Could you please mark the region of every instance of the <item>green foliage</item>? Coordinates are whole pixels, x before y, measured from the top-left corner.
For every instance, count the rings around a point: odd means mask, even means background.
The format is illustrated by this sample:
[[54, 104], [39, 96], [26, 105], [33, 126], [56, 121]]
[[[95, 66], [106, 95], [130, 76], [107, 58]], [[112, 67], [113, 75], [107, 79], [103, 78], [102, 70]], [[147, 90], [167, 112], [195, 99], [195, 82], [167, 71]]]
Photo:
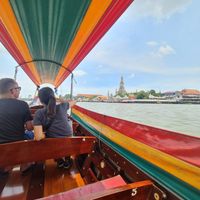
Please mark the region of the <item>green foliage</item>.
[[162, 97], [161, 92], [156, 93], [156, 91], [152, 89], [149, 91], [149, 95], [150, 94], [156, 97], [161, 97], [161, 95]]
[[150, 94], [154, 96], [156, 96], [156, 91], [152, 89], [149, 91], [149, 95]]
[[66, 99], [70, 99], [70, 94], [65, 94], [64, 98]]
[[150, 94], [156, 97], [161, 97], [162, 96], [161, 92], [158, 92], [158, 93], [153, 89], [149, 90], [151, 91], [146, 91], [142, 90], [134, 92], [129, 93], [129, 95], [133, 95], [137, 98], [135, 99], [149, 99], [149, 96]]
[[66, 94], [64, 95], [59, 95], [59, 98], [67, 100], [71, 99], [70, 98], [70, 94]]
[[148, 99], [149, 97], [149, 93], [144, 91], [145, 90], [140, 90], [142, 91], [137, 92], [136, 97], [136, 99]]

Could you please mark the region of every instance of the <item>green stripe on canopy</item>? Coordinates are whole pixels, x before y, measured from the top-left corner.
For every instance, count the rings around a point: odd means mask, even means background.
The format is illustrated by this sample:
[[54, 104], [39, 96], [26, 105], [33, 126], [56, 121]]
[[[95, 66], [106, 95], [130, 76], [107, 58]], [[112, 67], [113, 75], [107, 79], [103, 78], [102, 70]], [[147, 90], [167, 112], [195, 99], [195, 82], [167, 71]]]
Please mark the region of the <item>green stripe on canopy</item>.
[[[91, 2], [91, 0], [9, 0], [24, 37], [33, 59], [43, 59], [52, 60], [62, 64], [69, 47], [75, 36], [78, 29]], [[46, 62], [39, 62], [35, 64], [43, 82], [53, 82], [58, 72], [60, 66]]]

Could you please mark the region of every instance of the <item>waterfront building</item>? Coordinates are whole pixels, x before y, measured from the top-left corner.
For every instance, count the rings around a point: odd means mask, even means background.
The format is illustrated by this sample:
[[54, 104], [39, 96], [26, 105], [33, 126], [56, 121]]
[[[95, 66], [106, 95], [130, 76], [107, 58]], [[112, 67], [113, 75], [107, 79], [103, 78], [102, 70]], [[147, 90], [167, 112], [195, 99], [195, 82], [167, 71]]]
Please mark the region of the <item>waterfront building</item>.
[[189, 97], [193, 98], [194, 97], [198, 98], [199, 97], [200, 99], [200, 91], [199, 90], [191, 89], [183, 89], [181, 92], [182, 96], [185, 97], [189, 98]]
[[135, 95], [131, 94], [128, 94], [128, 99], [130, 100], [132, 100], [136, 99]]
[[163, 93], [163, 98], [167, 100], [175, 100], [180, 103], [200, 103], [200, 91], [195, 89], [183, 89], [182, 91], [168, 92]]
[[162, 99], [166, 99], [168, 97], [162, 96], [164, 97], [156, 96], [155, 96], [151, 94], [149, 94], [149, 99], [156, 100]]
[[76, 99], [78, 101], [91, 101], [93, 99], [98, 96], [102, 96], [98, 94], [77, 94]]
[[200, 92], [199, 90], [191, 89], [184, 89], [180, 92], [181, 96], [181, 100], [179, 100], [183, 103], [198, 103], [199, 105], [200, 101]]
[[106, 96], [101, 95], [99, 96], [98, 96], [92, 99], [92, 101], [99, 102], [107, 102], [108, 101], [108, 97]]
[[180, 92], [178, 91], [169, 91], [162, 93], [162, 98], [165, 99], [176, 99], [181, 98]]

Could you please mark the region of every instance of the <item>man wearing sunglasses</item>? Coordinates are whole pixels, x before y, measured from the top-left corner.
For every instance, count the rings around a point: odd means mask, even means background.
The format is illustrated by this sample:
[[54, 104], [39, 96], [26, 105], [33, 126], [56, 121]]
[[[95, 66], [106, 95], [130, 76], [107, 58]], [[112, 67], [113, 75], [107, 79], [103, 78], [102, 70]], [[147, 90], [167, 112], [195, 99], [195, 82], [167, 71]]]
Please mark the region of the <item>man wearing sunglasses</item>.
[[8, 78], [2, 78], [4, 79], [0, 79], [0, 144], [3, 143], [12, 142], [22, 140], [24, 140], [24, 135], [25, 129], [30, 130], [34, 129], [33, 128], [32, 123], [32, 117], [27, 103], [18, 99], [20, 93], [21, 87], [19, 87], [16, 81], [12, 79]]

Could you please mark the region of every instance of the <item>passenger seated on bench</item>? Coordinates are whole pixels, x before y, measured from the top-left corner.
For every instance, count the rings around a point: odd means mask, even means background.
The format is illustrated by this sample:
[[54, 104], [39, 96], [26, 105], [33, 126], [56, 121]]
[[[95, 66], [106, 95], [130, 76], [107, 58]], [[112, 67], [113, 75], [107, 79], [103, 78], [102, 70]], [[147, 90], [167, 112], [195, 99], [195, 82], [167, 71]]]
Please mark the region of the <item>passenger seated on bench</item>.
[[[18, 99], [20, 93], [21, 87], [19, 87], [17, 82], [14, 80], [10, 78], [3, 78], [1, 79], [0, 80], [0, 144], [5, 143], [13, 142], [22, 140], [27, 139], [27, 135], [25, 131], [25, 128], [28, 132], [29, 130], [28, 136], [33, 138], [33, 134], [31, 131], [33, 128], [32, 121], [32, 117], [27, 103]], [[21, 171], [24, 172], [30, 167], [31, 163], [21, 165]], [[5, 169], [0, 169], [0, 174], [5, 173], [9, 173], [7, 172], [13, 168], [9, 167]]]
[[[49, 138], [59, 138], [72, 136], [72, 132], [73, 132], [71, 124], [69, 119], [67, 115], [67, 110], [75, 104], [75, 101], [69, 101], [71, 102], [63, 101], [60, 104], [56, 105], [56, 99], [54, 93], [52, 89], [48, 87], [43, 87], [45, 88], [40, 89], [38, 93], [39, 98], [41, 102], [44, 106], [44, 108], [38, 110], [35, 114], [33, 122], [34, 126], [34, 130], [35, 140], [40, 140], [46, 137]], [[71, 164], [71, 160], [69, 156], [65, 158], [61, 158], [56, 160], [57, 162], [57, 166], [59, 167], [70, 168]], [[43, 132], [44, 130], [45, 134]]]
[[32, 122], [32, 117], [27, 103], [18, 99], [20, 93], [21, 87], [19, 87], [17, 82], [14, 80], [10, 78], [3, 78], [1, 79], [0, 80], [0, 144], [5, 143], [23, 140], [25, 139], [25, 135], [24, 134], [26, 128], [29, 132], [33, 129]]

